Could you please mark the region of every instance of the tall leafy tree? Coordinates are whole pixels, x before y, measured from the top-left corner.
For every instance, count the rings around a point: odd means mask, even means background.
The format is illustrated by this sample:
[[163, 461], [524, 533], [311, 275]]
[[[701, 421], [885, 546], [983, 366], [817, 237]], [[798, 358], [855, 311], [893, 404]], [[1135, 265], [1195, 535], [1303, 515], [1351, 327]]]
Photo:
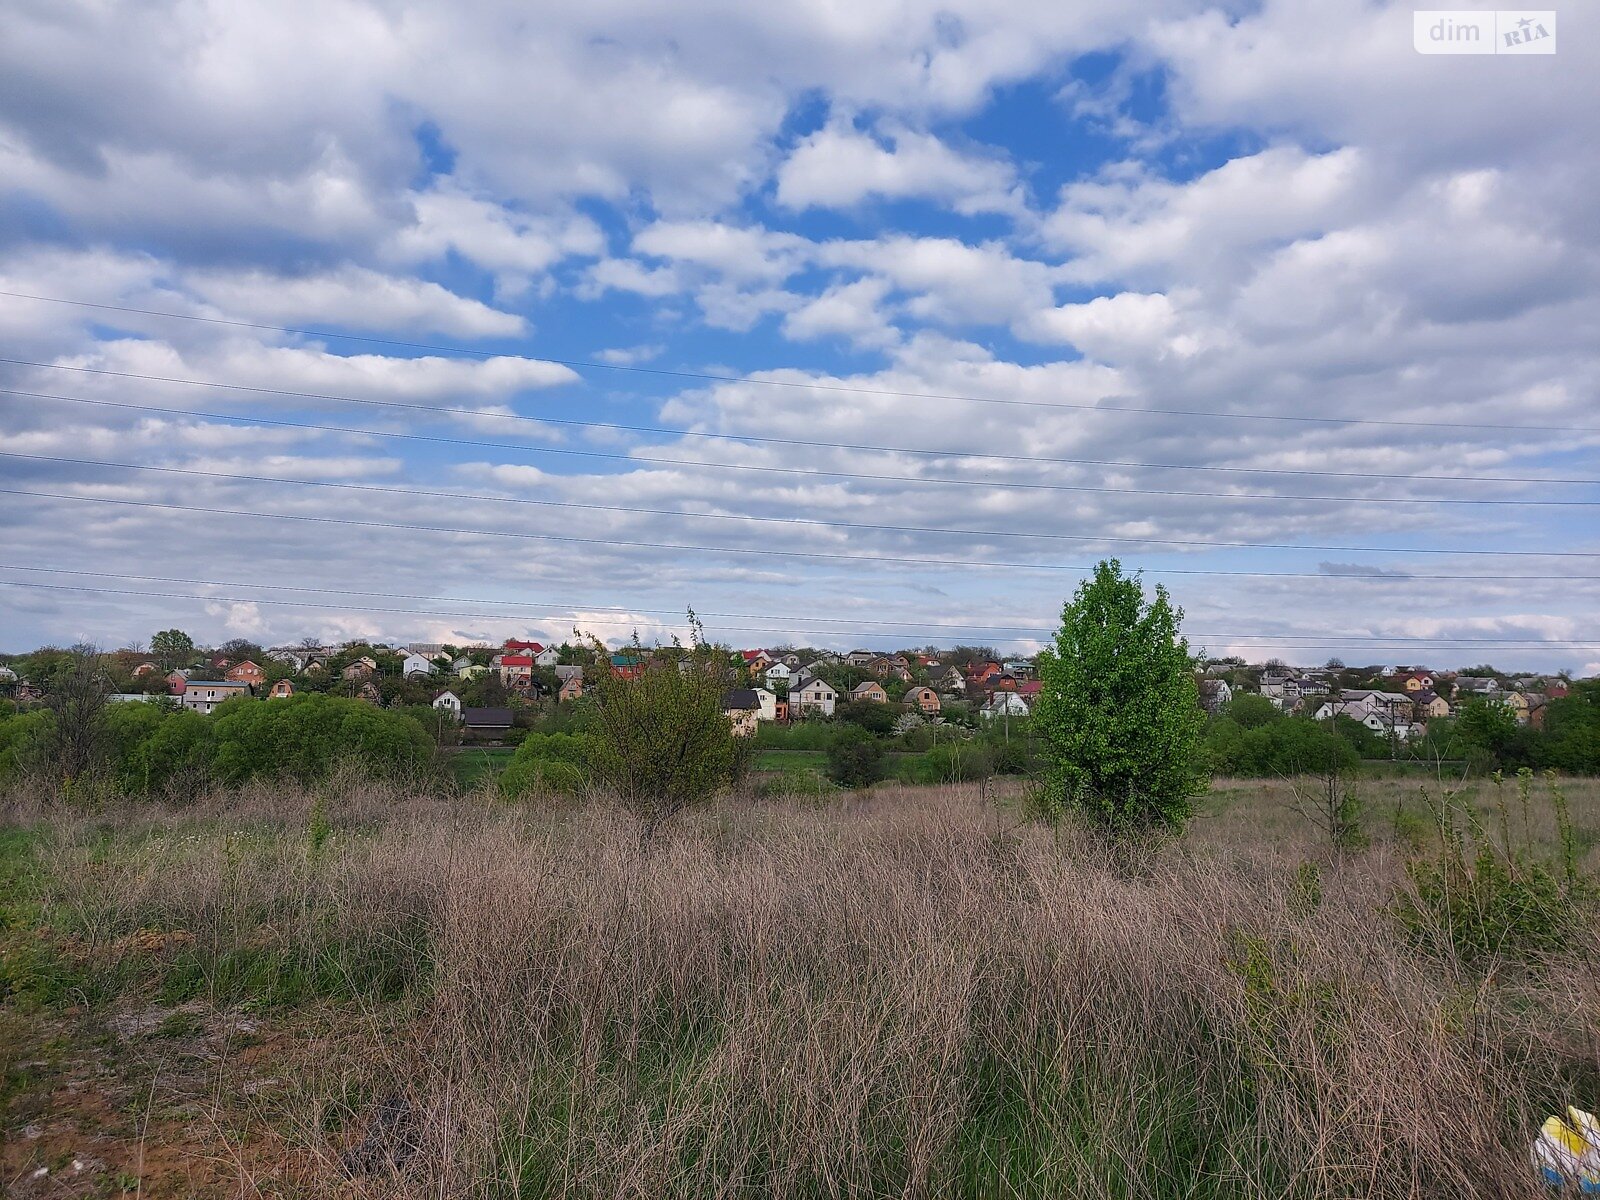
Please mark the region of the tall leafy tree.
[[1207, 784], [1206, 760], [1201, 743], [1204, 722], [1187, 642], [1177, 632], [1182, 615], [1159, 585], [1148, 602], [1138, 576], [1125, 577], [1118, 559], [1103, 560], [1065, 606], [1053, 647], [1040, 655], [1041, 692], [1032, 721], [1049, 765], [1044, 794], [1050, 812], [1073, 806], [1116, 834], [1182, 827], [1192, 813], [1193, 799]]
[[167, 672], [186, 665], [192, 660], [195, 652], [195, 644], [190, 636], [180, 629], [170, 629], [155, 633], [151, 639], [150, 648], [151, 654], [160, 667]]

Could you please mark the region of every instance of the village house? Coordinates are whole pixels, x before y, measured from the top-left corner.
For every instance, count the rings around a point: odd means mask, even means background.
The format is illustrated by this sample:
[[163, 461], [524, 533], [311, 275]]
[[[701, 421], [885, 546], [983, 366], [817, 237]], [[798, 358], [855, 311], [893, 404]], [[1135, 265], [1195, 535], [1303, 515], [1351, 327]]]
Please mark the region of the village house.
[[181, 704], [186, 709], [206, 714], [213, 712], [217, 706], [234, 697], [250, 694], [250, 685], [241, 681], [216, 680], [204, 681], [189, 680], [181, 696]]
[[541, 652], [544, 648], [542, 644], [536, 641], [527, 641], [516, 639], [506, 639], [502, 646], [503, 652], [515, 654], [525, 654], [531, 657]]
[[920, 712], [924, 715], [933, 715], [940, 712], [942, 706], [940, 698], [933, 688], [925, 686], [917, 686], [908, 690], [903, 698], [903, 702], [906, 707]]
[[175, 670], [166, 676], [169, 694], [176, 696], [182, 696], [187, 684], [188, 672], [184, 670]]
[[754, 689], [760, 706], [760, 712], [759, 721], [772, 722], [778, 720], [778, 707], [780, 702], [774, 692], [766, 688]]
[[1024, 701], [1031, 711], [1042, 691], [1042, 681], [1035, 679], [1019, 681], [1017, 688], [1017, 693]]
[[883, 687], [875, 680], [869, 680], [856, 685], [851, 692], [851, 700], [857, 702], [887, 703], [888, 697]]
[[286, 698], [294, 694], [295, 690], [294, 684], [289, 679], [283, 679], [275, 682], [266, 693], [267, 698]]
[[583, 695], [584, 685], [584, 671], [582, 665], [557, 665], [553, 669], [558, 681], [557, 702], [564, 702], [578, 699]]
[[733, 735], [737, 737], [755, 736], [760, 718], [761, 703], [755, 689], [745, 688], [729, 690], [722, 699], [722, 712], [730, 720]]
[[381, 692], [376, 684], [370, 680], [361, 684], [360, 688], [354, 694], [354, 698], [373, 705], [381, 705], [382, 701]]
[[771, 656], [764, 650], [746, 650], [740, 652], [741, 660], [753, 678], [764, 674], [773, 663]]
[[369, 656], [362, 656], [347, 665], [341, 672], [341, 678], [345, 680], [354, 680], [368, 678], [377, 671], [377, 662]]
[[469, 707], [462, 710], [462, 722], [469, 734], [482, 739], [492, 739], [503, 737], [510, 729], [513, 722], [513, 714], [511, 709], [502, 707]]
[[462, 718], [463, 706], [459, 697], [453, 691], [445, 690], [435, 697], [432, 703], [432, 707], [448, 714], [451, 719], [459, 722]]
[[789, 696], [789, 702], [791, 713], [798, 718], [812, 712], [817, 712], [829, 717], [833, 716], [837, 698], [837, 691], [823, 679], [810, 679], [799, 690], [791, 689]]
[[422, 654], [414, 651], [406, 654], [402, 661], [402, 677], [407, 678], [431, 675], [434, 671], [434, 666], [430, 659]]
[[262, 684], [264, 680], [264, 671], [258, 664], [249, 660], [244, 660], [229, 668], [224, 676], [225, 680], [231, 682], [240, 682], [255, 686]]
[[642, 656], [617, 653], [610, 656], [611, 673], [616, 678], [628, 680], [636, 680], [642, 677], [646, 668], [646, 661]]
[[1414, 704], [1416, 713], [1426, 719], [1441, 718], [1450, 716], [1451, 707], [1448, 701], [1433, 691], [1423, 691], [1414, 694]]
[[140, 663], [131, 673], [133, 678], [140, 678], [155, 673], [158, 669], [154, 662], [145, 661]]
[[951, 666], [936, 681], [935, 685], [939, 691], [945, 694], [958, 697], [964, 695], [967, 689], [967, 681], [958, 668]]
[[1453, 697], [1459, 700], [1469, 696], [1492, 696], [1499, 692], [1500, 688], [1499, 682], [1492, 677], [1457, 676], [1454, 680]]
[[769, 666], [765, 673], [765, 680], [770, 685], [788, 685], [792, 675], [790, 665], [780, 661]]
[[997, 717], [1026, 717], [1029, 713], [1028, 706], [1019, 694], [1013, 691], [1001, 691], [994, 694], [989, 701], [978, 711], [986, 719], [993, 719]]
[[1221, 711], [1231, 700], [1233, 695], [1231, 687], [1226, 680], [1210, 678], [1205, 678], [1198, 681], [1198, 690], [1200, 706], [1208, 713], [1215, 714]]
[[534, 664], [541, 669], [553, 668], [559, 663], [560, 657], [559, 651], [553, 646], [548, 646], [533, 654]]
[[519, 653], [507, 653], [500, 656], [499, 671], [501, 681], [507, 688], [519, 688], [528, 686], [532, 682], [533, 660], [531, 655]]
[[1260, 694], [1270, 700], [1278, 709], [1293, 710], [1301, 701], [1301, 688], [1299, 679], [1289, 675], [1280, 673], [1267, 673], [1262, 676], [1260, 687]]

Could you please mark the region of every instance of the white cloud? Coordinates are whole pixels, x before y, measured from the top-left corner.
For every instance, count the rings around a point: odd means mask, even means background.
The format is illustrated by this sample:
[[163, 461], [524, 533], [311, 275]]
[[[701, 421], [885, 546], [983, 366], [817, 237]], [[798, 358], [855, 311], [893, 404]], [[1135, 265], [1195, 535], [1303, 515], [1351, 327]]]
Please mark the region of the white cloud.
[[783, 322], [783, 333], [789, 338], [802, 341], [835, 336], [843, 337], [860, 346], [886, 346], [898, 340], [898, 335], [881, 309], [890, 285], [882, 279], [868, 278], [835, 287], [789, 314]]
[[547, 215], [529, 215], [486, 198], [469, 195], [448, 182], [411, 195], [415, 221], [395, 232], [387, 252], [399, 262], [432, 262], [452, 252], [510, 279], [539, 276], [568, 257], [597, 257], [605, 252], [605, 238], [596, 224], [584, 216], [563, 212]]
[[1039, 313], [1026, 322], [1027, 334], [1042, 341], [1059, 341], [1069, 343], [1084, 353], [1106, 361], [1122, 362], [1128, 359], [1170, 353], [1185, 358], [1197, 352], [1201, 343], [1194, 333], [1180, 333], [1180, 316], [1168, 294], [1126, 292], [1111, 296], [1099, 296], [1090, 301], [1065, 305]]
[[660, 357], [665, 350], [665, 346], [659, 343], [649, 343], [628, 347], [609, 348], [597, 352], [596, 357], [599, 361], [618, 366], [634, 366], [648, 363]]
[[1360, 151], [1351, 147], [1313, 155], [1290, 145], [1237, 158], [1187, 183], [1178, 184], [1127, 167], [1063, 188], [1060, 207], [1045, 220], [1040, 231], [1049, 243], [1073, 254], [1070, 276], [1081, 281], [1162, 279], [1170, 270], [1230, 272], [1248, 264], [1259, 250], [1315, 233], [1356, 214], [1370, 189]]
[[858, 129], [848, 119], [835, 119], [800, 142], [777, 172], [777, 201], [790, 208], [849, 207], [869, 198], [897, 199], [924, 198], [948, 202], [959, 212], [969, 215], [984, 212], [1016, 213], [1023, 205], [1012, 168], [997, 158], [958, 154], [933, 135], [890, 124], [882, 131], [888, 145]]
[[189, 288], [233, 318], [276, 324], [324, 322], [361, 329], [437, 332], [466, 337], [506, 337], [526, 332], [526, 322], [518, 315], [497, 310], [478, 301], [454, 294], [438, 284], [413, 278], [398, 277], [348, 265], [331, 272], [285, 277], [259, 270], [245, 271], [204, 270], [186, 273], [183, 280]]

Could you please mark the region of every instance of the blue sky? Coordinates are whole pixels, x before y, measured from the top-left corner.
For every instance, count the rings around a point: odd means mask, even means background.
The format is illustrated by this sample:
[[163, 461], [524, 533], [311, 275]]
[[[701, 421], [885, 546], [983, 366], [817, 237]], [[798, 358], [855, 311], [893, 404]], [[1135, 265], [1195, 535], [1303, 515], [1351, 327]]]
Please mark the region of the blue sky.
[[107, 6], [22, 0], [0, 12], [0, 291], [107, 307], [1, 297], [0, 451], [0, 649], [84, 638], [113, 645], [177, 624], [202, 639], [370, 636], [414, 641], [678, 633], [692, 604], [714, 637], [737, 644], [1037, 644], [1087, 564], [1111, 553], [1170, 587], [1195, 645], [1246, 656], [1599, 670], [1597, 478], [1595, 157], [1582, 116], [1598, 109], [1593, 21], [1563, 11], [1555, 57], [1419, 57], [1411, 47], [1411, 9], [1372, 3], [1013, 5], [599, 5], [539, 14], [502, 2]]

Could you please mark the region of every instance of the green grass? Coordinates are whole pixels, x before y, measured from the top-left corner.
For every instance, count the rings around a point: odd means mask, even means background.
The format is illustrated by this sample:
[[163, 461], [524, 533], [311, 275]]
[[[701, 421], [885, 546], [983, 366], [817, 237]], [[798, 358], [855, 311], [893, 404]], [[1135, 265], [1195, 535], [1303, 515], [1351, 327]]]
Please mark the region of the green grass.
[[766, 749], [758, 754], [755, 764], [755, 770], [763, 772], [790, 773], [810, 771], [821, 774], [826, 766], [826, 754], [821, 750]]
[[512, 747], [465, 747], [451, 755], [450, 768], [457, 783], [464, 788], [475, 787], [487, 778], [497, 777], [508, 765], [516, 751]]

